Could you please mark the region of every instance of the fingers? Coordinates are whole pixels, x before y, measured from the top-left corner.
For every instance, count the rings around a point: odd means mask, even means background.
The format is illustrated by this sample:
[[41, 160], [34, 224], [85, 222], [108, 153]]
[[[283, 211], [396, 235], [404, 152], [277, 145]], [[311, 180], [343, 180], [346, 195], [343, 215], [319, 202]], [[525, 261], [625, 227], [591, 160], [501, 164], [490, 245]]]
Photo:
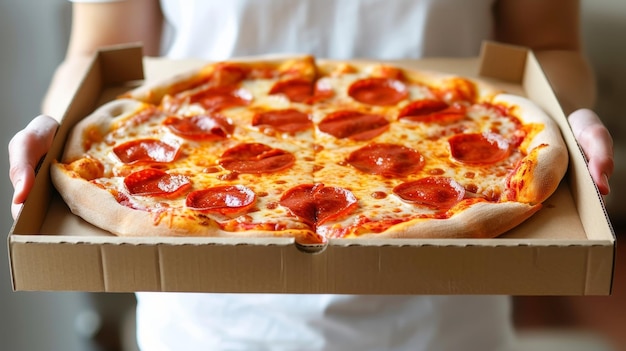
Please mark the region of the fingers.
[[8, 147], [10, 168], [9, 166], [9, 174], [11, 182], [14, 188], [14, 192], [12, 202], [12, 215], [15, 218], [32, 187], [35, 179], [35, 170], [40, 160], [50, 148], [58, 123], [50, 117], [42, 115], [32, 120], [25, 128], [17, 133], [10, 141]]
[[609, 180], [614, 170], [613, 140], [608, 130], [599, 118], [593, 111], [586, 109], [574, 111], [568, 118], [575, 136], [583, 151], [588, 161], [588, 168], [595, 183], [596, 183], [601, 194], [606, 195], [610, 192]]

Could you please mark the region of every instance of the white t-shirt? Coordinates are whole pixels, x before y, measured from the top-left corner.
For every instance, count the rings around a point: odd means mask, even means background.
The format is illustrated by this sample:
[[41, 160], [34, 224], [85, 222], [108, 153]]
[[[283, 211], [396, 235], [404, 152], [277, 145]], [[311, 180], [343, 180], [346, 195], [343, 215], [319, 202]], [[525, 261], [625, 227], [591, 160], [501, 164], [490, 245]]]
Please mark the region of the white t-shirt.
[[138, 303], [137, 313], [138, 341], [142, 351], [206, 350], [299, 351], [327, 350], [334, 351], [484, 351], [508, 350], [513, 340], [510, 311], [510, 300], [504, 296], [383, 296], [262, 294], [137, 293]]
[[[513, 339], [510, 300], [504, 296], [387, 296], [154, 293], [137, 293], [138, 305], [137, 314], [138, 342], [142, 351], [249, 350], [330, 350], [389, 351], [393, 350], [430, 351], [492, 351], [506, 349]], [[482, 40], [490, 38], [492, 29], [492, 0], [161, 0], [164, 15], [168, 24], [162, 54], [172, 58], [199, 58], [218, 60], [238, 56], [278, 53], [308, 53], [327, 58], [416, 58], [426, 56], [476, 56]]]
[[431, 56], [477, 56], [481, 41], [492, 36], [492, 8], [494, 0], [256, 0], [161, 0], [169, 31], [163, 54], [173, 58], [196, 58], [225, 59], [235, 56], [275, 53], [310, 53], [319, 57], [344, 59], [361, 57], [387, 59]]

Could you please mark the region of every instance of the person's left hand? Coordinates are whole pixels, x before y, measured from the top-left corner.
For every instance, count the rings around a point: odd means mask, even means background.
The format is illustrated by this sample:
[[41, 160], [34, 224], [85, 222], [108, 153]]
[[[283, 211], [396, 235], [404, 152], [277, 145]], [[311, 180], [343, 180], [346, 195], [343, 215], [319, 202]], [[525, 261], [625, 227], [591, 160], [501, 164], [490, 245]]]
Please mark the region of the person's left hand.
[[610, 191], [609, 181], [614, 169], [613, 144], [613, 140], [609, 132], [596, 113], [588, 109], [579, 109], [570, 114], [568, 118], [574, 134], [584, 153], [588, 162], [588, 167], [592, 177], [602, 195], [608, 195]]
[[34, 183], [36, 170], [38, 164], [41, 159], [47, 152], [51, 145], [58, 126], [58, 122], [49, 116], [41, 115], [35, 118], [22, 130], [15, 134], [9, 143], [8, 147], [10, 167], [9, 168], [9, 176], [14, 188], [11, 210], [14, 219], [16, 218]]

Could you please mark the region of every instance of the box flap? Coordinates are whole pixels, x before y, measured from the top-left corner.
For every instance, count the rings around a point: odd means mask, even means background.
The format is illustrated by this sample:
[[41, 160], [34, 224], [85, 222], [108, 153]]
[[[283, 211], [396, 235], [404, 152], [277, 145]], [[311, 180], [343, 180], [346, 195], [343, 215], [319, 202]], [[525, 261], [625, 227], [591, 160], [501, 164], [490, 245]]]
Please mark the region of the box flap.
[[529, 51], [527, 48], [511, 45], [486, 41], [481, 48], [480, 59], [479, 75], [485, 77], [494, 78], [510, 82], [518, 83], [522, 82], [522, 78], [524, 74], [527, 55]]

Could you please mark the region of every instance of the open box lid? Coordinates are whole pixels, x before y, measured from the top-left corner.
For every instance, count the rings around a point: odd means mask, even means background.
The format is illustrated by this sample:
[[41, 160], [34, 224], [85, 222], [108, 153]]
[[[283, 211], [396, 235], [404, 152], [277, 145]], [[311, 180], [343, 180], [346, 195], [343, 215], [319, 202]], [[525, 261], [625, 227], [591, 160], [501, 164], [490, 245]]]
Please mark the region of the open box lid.
[[299, 251], [289, 238], [235, 240], [219, 238], [128, 238], [112, 236], [72, 215], [53, 188], [49, 179], [49, 164], [61, 155], [67, 135], [74, 124], [98, 106], [142, 81], [145, 67], [147, 80], [200, 65], [201, 61], [173, 61], [142, 57], [141, 48], [132, 46], [110, 48], [99, 51], [89, 66], [68, 107], [52, 147], [42, 164], [32, 192], [8, 237], [14, 290], [152, 291], [399, 294], [498, 294], [605, 295], [611, 292], [615, 238], [600, 196], [587, 170], [584, 158], [553, 92], [534, 55], [526, 49], [486, 42], [480, 59], [432, 59], [396, 61], [399, 65], [479, 77], [512, 92], [526, 95], [556, 118], [570, 151], [570, 167], [566, 178], [541, 211], [517, 228], [496, 239], [479, 239], [331, 240], [329, 247], [321, 253], [313, 255]]

